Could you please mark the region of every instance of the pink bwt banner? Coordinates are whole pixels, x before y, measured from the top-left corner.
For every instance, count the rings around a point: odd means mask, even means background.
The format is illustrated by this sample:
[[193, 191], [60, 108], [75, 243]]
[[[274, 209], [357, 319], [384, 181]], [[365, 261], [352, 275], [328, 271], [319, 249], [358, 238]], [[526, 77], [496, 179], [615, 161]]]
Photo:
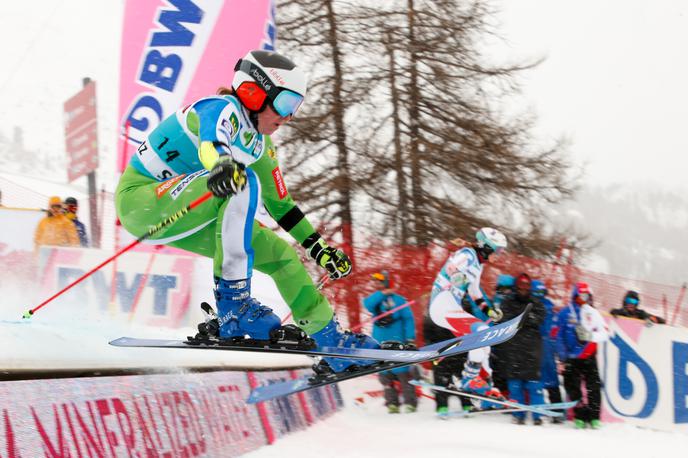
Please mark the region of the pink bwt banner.
[[[247, 373], [222, 371], [199, 374], [170, 374], [114, 377], [37, 380], [0, 383], [0, 458], [35, 457], [235, 457], [256, 449], [289, 432], [306, 428], [310, 423], [301, 420], [303, 406], [297, 398], [285, 398], [268, 406], [273, 417], [260, 419], [257, 406], [244, 403], [250, 391]], [[335, 389], [316, 389], [318, 398], [308, 398], [311, 421], [329, 416], [342, 406], [328, 401]], [[275, 380], [290, 376], [285, 370], [260, 375], [263, 380]]]
[[[130, 156], [136, 148], [161, 121], [181, 107], [197, 99], [214, 94], [219, 86], [230, 86], [233, 75], [235, 62], [252, 49], [274, 49], [275, 32], [274, 17], [274, 3], [270, 0], [126, 0], [121, 52], [119, 122], [118, 130], [135, 148], [122, 148], [120, 156]], [[129, 157], [120, 157], [118, 163], [121, 169], [127, 165]]]

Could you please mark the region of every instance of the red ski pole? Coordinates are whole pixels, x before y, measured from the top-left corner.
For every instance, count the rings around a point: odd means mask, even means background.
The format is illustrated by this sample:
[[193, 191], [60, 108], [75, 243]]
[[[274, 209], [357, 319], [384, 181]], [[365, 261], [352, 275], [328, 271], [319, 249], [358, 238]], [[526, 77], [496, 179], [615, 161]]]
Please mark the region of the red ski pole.
[[373, 317], [355, 326], [350, 329], [352, 332], [356, 332], [363, 328], [365, 325], [376, 322], [380, 319], [398, 311], [407, 307], [414, 305], [418, 300], [427, 295], [427, 293], [418, 298], [404, 303], [389, 310]]
[[186, 214], [191, 210], [212, 197], [212, 192], [207, 192], [197, 199], [149, 229], [148, 232], [141, 236], [118, 251], [112, 256], [101, 263], [58, 292], [41, 303], [23, 314], [22, 318], [26, 319], [30, 318], [37, 311], [100, 269], [130, 249], [164, 229], [168, 227]]

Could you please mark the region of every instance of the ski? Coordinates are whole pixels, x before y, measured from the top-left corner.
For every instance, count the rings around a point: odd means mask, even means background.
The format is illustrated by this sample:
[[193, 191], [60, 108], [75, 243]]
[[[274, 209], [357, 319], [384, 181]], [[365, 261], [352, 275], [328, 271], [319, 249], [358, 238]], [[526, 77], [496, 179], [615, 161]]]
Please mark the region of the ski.
[[[419, 386], [456, 395], [463, 396], [488, 402], [512, 408], [520, 409], [525, 411], [529, 411], [543, 415], [554, 417], [559, 417], [564, 415], [560, 412], [556, 412], [548, 409], [554, 408], [557, 409], [569, 408], [560, 406], [552, 407], [552, 405], [533, 405], [533, 406], [511, 401], [505, 399], [503, 400], [464, 391], [431, 384], [427, 382], [416, 380], [409, 381], [412, 385]], [[562, 403], [565, 405], [569, 405], [571, 403]], [[501, 409], [493, 409], [497, 410]]]
[[486, 409], [475, 409], [457, 411], [453, 412], [448, 412], [445, 417], [452, 418], [458, 417], [462, 418], [466, 417], [470, 417], [474, 415], [491, 414], [503, 413], [524, 412], [524, 409], [512, 408]]
[[529, 312], [530, 306], [522, 314], [509, 321], [495, 325], [487, 329], [420, 348], [420, 352], [440, 352], [416, 361], [396, 362], [384, 361], [368, 366], [364, 366], [354, 371], [349, 371], [327, 374], [316, 374], [289, 381], [279, 382], [254, 388], [246, 402], [250, 403], [256, 403], [296, 393], [314, 388], [392, 369], [432, 360], [442, 357], [447, 357], [468, 352], [473, 349], [502, 343], [510, 339], [520, 328], [523, 317]]
[[[128, 337], [121, 337], [109, 342], [110, 345], [121, 347], [172, 348], [255, 352], [293, 354], [315, 357], [330, 357], [378, 360], [413, 363], [425, 360], [439, 355], [442, 348], [423, 350], [394, 350], [327, 347], [311, 350], [303, 348], [295, 348], [285, 345], [270, 343], [256, 343], [256, 341], [250, 345], [225, 343], [218, 341], [204, 341], [153, 339], [147, 339]], [[450, 345], [457, 339], [452, 339], [443, 342], [444, 346]]]
[[[450, 417], [464, 417], [476, 414], [491, 414], [502, 413], [523, 412], [528, 411], [522, 408], [508, 407], [504, 407], [500, 408], [473, 408], [466, 410], [451, 412], [447, 414]], [[540, 408], [550, 410], [565, 410], [574, 407], [577, 403], [575, 400], [570, 402], [566, 402], [547, 404], [543, 404], [529, 405], [530, 408]]]

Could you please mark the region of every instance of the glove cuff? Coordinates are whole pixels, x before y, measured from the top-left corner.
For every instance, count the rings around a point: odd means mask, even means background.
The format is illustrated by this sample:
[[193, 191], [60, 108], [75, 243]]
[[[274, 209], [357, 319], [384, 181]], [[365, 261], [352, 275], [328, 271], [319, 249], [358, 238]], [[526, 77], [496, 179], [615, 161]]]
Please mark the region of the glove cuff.
[[318, 232], [314, 232], [305, 239], [301, 244], [301, 246], [307, 250], [320, 239], [322, 239], [322, 237]]
[[328, 246], [320, 234], [316, 232], [307, 237], [302, 244], [302, 247], [304, 247], [312, 259], [317, 260], [320, 255], [324, 249]]

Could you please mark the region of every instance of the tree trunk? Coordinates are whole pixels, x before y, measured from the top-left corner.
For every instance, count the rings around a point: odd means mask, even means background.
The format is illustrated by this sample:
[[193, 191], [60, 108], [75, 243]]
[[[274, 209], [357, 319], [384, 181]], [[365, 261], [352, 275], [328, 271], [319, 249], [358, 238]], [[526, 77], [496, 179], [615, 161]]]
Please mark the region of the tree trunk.
[[[335, 129], [335, 143], [337, 151], [337, 187], [341, 195], [339, 215], [342, 231], [343, 243], [342, 247], [354, 261], [354, 244], [352, 227], [353, 221], [351, 207], [352, 191], [351, 174], [349, 162], [349, 154], [346, 135], [346, 128], [344, 123], [345, 107], [343, 100], [343, 83], [342, 55], [337, 34], [337, 21], [332, 0], [327, 0], [325, 4], [327, 13], [326, 14], [329, 27], [327, 39], [332, 51], [332, 61], [334, 69], [333, 86], [333, 118]], [[347, 309], [349, 317], [349, 325], [353, 327], [360, 323], [360, 307], [354, 294], [347, 294], [354, 300], [347, 303]]]
[[394, 153], [395, 161], [394, 165], [397, 177], [398, 207], [398, 211], [396, 216], [398, 233], [397, 234], [399, 242], [403, 245], [409, 244], [409, 237], [407, 224], [409, 223], [407, 190], [406, 187], [406, 178], [404, 168], [405, 163], [402, 148], [401, 137], [399, 92], [397, 87], [396, 76], [396, 67], [392, 33], [388, 31], [386, 46], [390, 57], [389, 62], [389, 80], [391, 92], [392, 116], [394, 134]]
[[421, 171], [421, 161], [419, 147], [419, 138], [420, 132], [419, 125], [420, 111], [419, 107], [418, 62], [417, 50], [418, 45], [415, 33], [415, 19], [414, 0], [408, 0], [407, 7], [409, 54], [410, 61], [409, 66], [410, 79], [409, 88], [410, 97], [409, 112], [410, 139], [409, 148], [411, 171], [411, 188], [414, 226], [413, 231], [418, 246], [425, 246], [429, 241], [424, 208]]

